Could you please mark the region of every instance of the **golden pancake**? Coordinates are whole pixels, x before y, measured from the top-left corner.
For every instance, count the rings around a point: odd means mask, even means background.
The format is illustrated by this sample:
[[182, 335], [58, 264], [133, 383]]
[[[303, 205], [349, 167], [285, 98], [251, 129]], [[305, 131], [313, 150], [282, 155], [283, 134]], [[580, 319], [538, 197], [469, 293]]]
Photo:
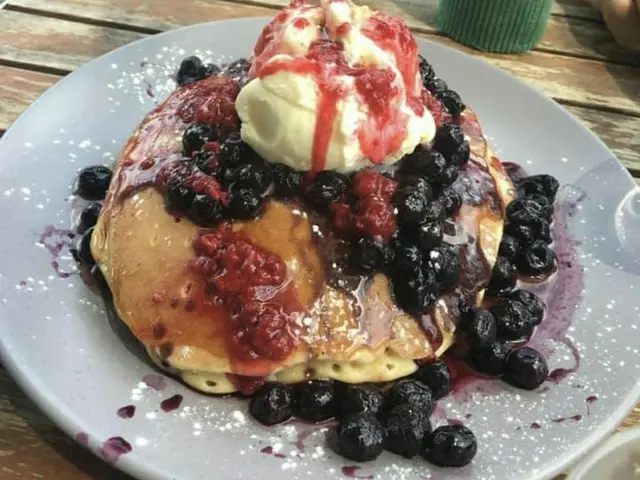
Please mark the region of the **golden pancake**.
[[504, 207], [513, 199], [513, 187], [501, 164], [491, 155], [474, 114], [466, 110], [460, 123], [472, 146], [471, 160], [458, 181], [462, 185], [465, 202], [452, 225], [449, 243], [459, 244], [463, 275], [454, 291], [440, 298], [428, 313], [417, 319], [401, 311], [393, 300], [389, 280], [382, 273], [357, 283], [353, 288], [338, 288], [329, 281], [325, 257], [331, 238], [318, 238], [314, 216], [297, 204], [271, 200], [258, 220], [234, 223], [232, 229], [265, 254], [278, 259], [286, 265], [286, 280], [281, 289], [294, 291], [299, 311], [289, 319], [288, 332], [296, 339], [293, 348], [284, 358], [238, 356], [230, 341], [234, 320], [225, 306], [212, 300], [206, 279], [192, 268], [195, 257], [194, 240], [208, 234], [206, 230], [167, 212], [161, 192], [153, 185], [161, 169], [180, 155], [182, 133], [193, 117], [194, 99], [209, 101], [234, 89], [221, 77], [212, 77], [179, 89], [145, 118], [127, 144], [117, 164], [112, 184], [92, 239], [92, 252], [110, 287], [118, 315], [147, 350], [154, 361], [198, 390], [216, 394], [250, 389], [244, 384], [261, 377], [292, 383], [312, 378], [330, 378], [350, 383], [390, 381], [410, 374], [416, 369], [415, 361], [440, 357], [453, 342], [459, 299], [479, 305], [494, 265], [503, 230]]

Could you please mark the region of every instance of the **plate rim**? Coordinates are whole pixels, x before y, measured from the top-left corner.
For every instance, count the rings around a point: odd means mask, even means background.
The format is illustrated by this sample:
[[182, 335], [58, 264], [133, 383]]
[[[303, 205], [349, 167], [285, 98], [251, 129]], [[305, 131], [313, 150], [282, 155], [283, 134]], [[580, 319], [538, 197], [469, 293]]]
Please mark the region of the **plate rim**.
[[[0, 338], [0, 360], [15, 382], [27, 395], [31, 401], [41, 409], [49, 419], [69, 437], [74, 440], [78, 432], [90, 432], [90, 428], [83, 427], [83, 423], [64, 403], [55, 401], [42, 393], [48, 390], [29, 369], [22, 368], [4, 339]], [[640, 375], [635, 385], [614, 410], [581, 441], [555, 461], [526, 475], [528, 480], [549, 480], [562, 473], [591, 451], [627, 417], [640, 399]], [[55, 94], [55, 89], [63, 82], [78, 75], [84, 74], [84, 70], [97, 62], [116, 54], [122, 50], [138, 46], [161, 37], [175, 35], [194, 28], [215, 27], [220, 24], [239, 23], [249, 24], [257, 30], [273, 18], [268, 16], [258, 16], [202, 22], [171, 29], [130, 42], [90, 60], [63, 77], [44, 92], [24, 110], [5, 132], [0, 141], [0, 151], [16, 125], [29, 121], [29, 115], [43, 98]], [[420, 51], [420, 44], [429, 44], [446, 50], [458, 60], [476, 62], [507, 80], [518, 84], [539, 100], [544, 102], [588, 133], [591, 139], [597, 142], [607, 151], [627, 177], [630, 187], [638, 188], [632, 176], [617, 157], [601, 139], [577, 118], [560, 104], [521, 79], [481, 58], [424, 37], [418, 36], [414, 33]], [[162, 480], [173, 478], [166, 472], [161, 471], [132, 452], [119, 460], [114, 467], [138, 478], [156, 478]], [[97, 449], [84, 447], [102, 461]]]

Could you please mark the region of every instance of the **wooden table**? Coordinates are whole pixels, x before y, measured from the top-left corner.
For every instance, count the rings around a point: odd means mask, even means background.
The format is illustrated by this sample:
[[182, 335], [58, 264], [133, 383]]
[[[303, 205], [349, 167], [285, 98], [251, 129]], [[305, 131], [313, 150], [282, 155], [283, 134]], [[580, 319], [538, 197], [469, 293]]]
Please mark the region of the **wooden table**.
[[[90, 60], [122, 45], [161, 31], [203, 21], [255, 16], [272, 16], [287, 0], [248, 0], [244, 3], [213, 0], [28, 0], [0, 1], [0, 135], [43, 92], [67, 74]], [[492, 55], [471, 51], [438, 34], [432, 22], [437, 0], [368, 0], [368, 4], [374, 4], [405, 19], [417, 34], [480, 56], [531, 84], [556, 100], [596, 133], [613, 151], [635, 177], [640, 178], [640, 55], [625, 51], [616, 44], [597, 13], [580, 0], [558, 0], [542, 41], [533, 52], [522, 55]], [[129, 477], [112, 469], [70, 440], [41, 413], [0, 367], [0, 478], [4, 480], [35, 478], [59, 480], [122, 480]], [[622, 427], [640, 422], [639, 406]]]

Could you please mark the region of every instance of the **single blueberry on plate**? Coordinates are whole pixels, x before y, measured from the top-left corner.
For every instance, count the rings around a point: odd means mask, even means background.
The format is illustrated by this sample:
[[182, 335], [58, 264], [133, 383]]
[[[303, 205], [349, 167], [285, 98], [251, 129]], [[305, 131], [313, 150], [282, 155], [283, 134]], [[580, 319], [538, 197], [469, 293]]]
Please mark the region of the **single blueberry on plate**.
[[421, 365], [413, 376], [429, 388], [432, 394], [434, 400], [438, 400], [444, 397], [450, 393], [452, 388], [452, 383], [451, 373], [446, 363], [442, 360], [438, 359]]
[[516, 387], [528, 390], [533, 390], [537, 388], [548, 378], [549, 372], [547, 362], [543, 355], [535, 349], [526, 346], [510, 352], [506, 361], [506, 370], [504, 380], [508, 383]]
[[384, 397], [380, 390], [373, 387], [367, 387], [356, 385], [346, 385], [342, 394], [340, 405], [340, 416], [343, 418], [355, 414], [369, 413], [377, 415], [381, 412], [384, 402]]
[[422, 455], [426, 460], [436, 465], [444, 467], [461, 467], [470, 463], [473, 459], [477, 451], [477, 443], [475, 435], [466, 427], [462, 425], [456, 424], [454, 425], [447, 425], [439, 427], [430, 435], [425, 439]]
[[502, 340], [519, 341], [528, 339], [532, 335], [534, 327], [534, 323], [530, 313], [522, 303], [504, 298], [499, 298], [495, 305], [490, 310], [496, 320], [497, 332], [497, 337]]
[[506, 367], [506, 360], [511, 348], [508, 343], [503, 341], [498, 341], [485, 348], [475, 350], [471, 350], [469, 358], [469, 365], [478, 372], [492, 376], [500, 376], [504, 374]]
[[330, 433], [328, 444], [337, 453], [344, 457], [357, 462], [364, 462], [374, 460], [381, 454], [384, 449], [384, 429], [376, 416], [370, 413], [352, 415], [343, 419], [335, 430]]
[[474, 314], [468, 325], [466, 327], [466, 340], [469, 347], [471, 350], [487, 348], [496, 341], [497, 331], [497, 326], [495, 318], [489, 311], [479, 308], [473, 309]]
[[423, 412], [428, 416], [431, 414], [434, 404], [432, 393], [426, 385], [420, 381], [415, 379], [402, 379], [394, 384], [388, 393], [385, 408], [388, 411], [399, 405], [408, 404], [416, 407], [419, 411]]
[[267, 383], [256, 392], [251, 399], [249, 409], [250, 413], [256, 420], [265, 425], [272, 425], [281, 423], [291, 418], [293, 411], [293, 390], [291, 386], [279, 383]]
[[517, 261], [517, 269], [520, 274], [533, 277], [545, 276], [553, 272], [556, 266], [556, 255], [543, 240], [537, 240], [521, 251]]
[[112, 170], [104, 166], [98, 165], [84, 168], [79, 172], [76, 189], [76, 193], [83, 199], [92, 201], [104, 199], [112, 178]]
[[78, 228], [78, 233], [83, 233], [88, 229], [96, 225], [98, 220], [101, 209], [101, 204], [96, 202], [91, 202], [81, 211], [80, 218]]
[[538, 296], [531, 292], [526, 290], [515, 290], [508, 295], [507, 298], [514, 301], [517, 301], [523, 304], [531, 316], [534, 325], [538, 325], [542, 322], [544, 315], [544, 305], [542, 301]]
[[94, 230], [93, 226], [87, 230], [81, 237], [77, 247], [77, 252], [78, 260], [83, 264], [87, 266], [92, 266], [96, 263], [91, 251], [91, 241]]
[[201, 59], [196, 56], [189, 56], [182, 60], [176, 76], [176, 81], [179, 86], [184, 86], [204, 78], [205, 72]]
[[306, 420], [318, 422], [332, 418], [337, 414], [339, 405], [337, 397], [334, 383], [329, 381], [312, 380], [296, 386], [296, 393], [295, 412], [298, 417]]
[[415, 457], [420, 451], [424, 441], [425, 435], [431, 432], [431, 424], [429, 420], [429, 414], [413, 405], [407, 404], [402, 404], [391, 409], [386, 418], [385, 423], [385, 446], [387, 450], [409, 459]]

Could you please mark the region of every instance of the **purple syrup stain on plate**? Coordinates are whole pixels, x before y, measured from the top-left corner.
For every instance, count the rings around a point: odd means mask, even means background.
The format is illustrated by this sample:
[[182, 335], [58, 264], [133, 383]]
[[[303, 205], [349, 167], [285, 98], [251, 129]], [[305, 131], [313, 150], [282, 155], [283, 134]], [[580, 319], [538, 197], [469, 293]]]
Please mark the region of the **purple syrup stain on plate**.
[[117, 414], [120, 418], [127, 419], [133, 418], [135, 414], [136, 408], [134, 405], [127, 405], [117, 410]]
[[448, 425], [463, 425], [463, 423], [461, 420], [453, 418], [447, 418], [446, 421]]
[[[77, 273], [74, 264], [75, 238], [76, 236], [71, 230], [55, 228], [53, 225], [47, 225], [39, 235], [38, 243], [44, 247], [52, 255], [51, 265], [59, 278], [68, 278]], [[61, 264], [62, 260], [68, 263], [64, 268]]]
[[87, 433], [83, 432], [79, 432], [76, 436], [75, 439], [77, 443], [84, 447], [88, 447], [89, 445], [89, 437]]
[[586, 398], [586, 402], [589, 404], [591, 404], [597, 401], [598, 401], [598, 397], [596, 395], [592, 395]]
[[532, 422], [530, 426], [531, 429], [537, 430], [541, 428], [541, 424], [537, 422]]
[[169, 413], [178, 409], [183, 401], [183, 395], [177, 394], [166, 399], [161, 402], [160, 407], [164, 412]]
[[100, 455], [109, 463], [116, 463], [121, 456], [129, 453], [133, 450], [131, 444], [121, 437], [111, 437], [105, 441], [99, 450]]
[[273, 454], [273, 447], [271, 446], [266, 446], [259, 451], [264, 454], [271, 455]]
[[557, 423], [562, 423], [568, 420], [572, 420], [577, 422], [582, 420], [583, 416], [579, 414], [578, 414], [568, 417], [561, 417], [554, 419], [552, 419], [552, 422]]
[[146, 385], [156, 391], [161, 391], [165, 389], [166, 385], [166, 380], [164, 376], [156, 373], [150, 373], [152, 374], [147, 374], [143, 376], [142, 381]]
[[358, 475], [358, 473], [357, 472], [362, 468], [358, 466], [343, 466], [341, 470], [344, 475], [349, 478], [364, 479], [365, 479], [369, 480], [374, 478], [373, 475]]

